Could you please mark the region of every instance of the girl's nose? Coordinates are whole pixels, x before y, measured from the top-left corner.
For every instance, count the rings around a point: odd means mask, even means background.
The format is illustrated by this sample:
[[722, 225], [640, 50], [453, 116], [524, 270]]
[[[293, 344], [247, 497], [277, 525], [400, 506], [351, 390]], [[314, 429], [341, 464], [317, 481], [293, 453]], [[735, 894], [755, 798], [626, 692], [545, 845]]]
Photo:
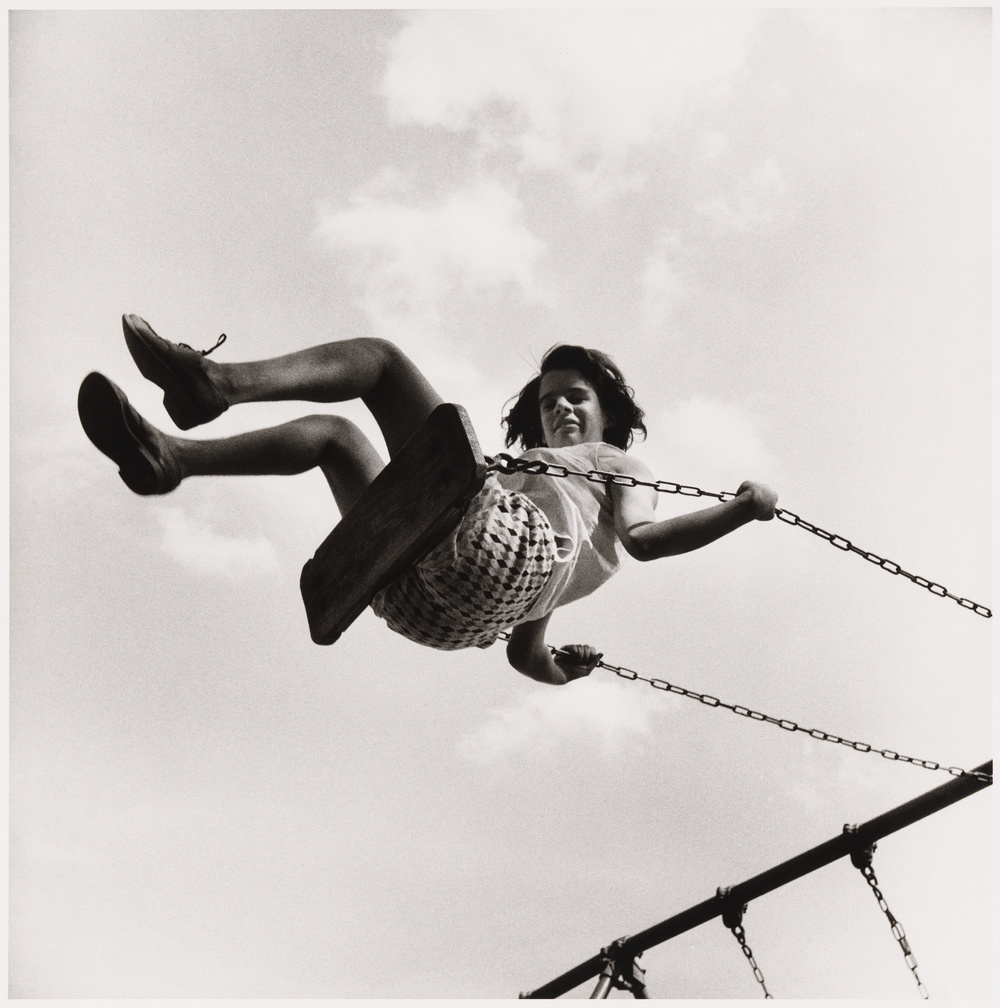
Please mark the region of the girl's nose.
[[564, 415], [570, 411], [570, 404], [565, 400], [560, 400], [556, 402], [554, 409], [557, 415]]

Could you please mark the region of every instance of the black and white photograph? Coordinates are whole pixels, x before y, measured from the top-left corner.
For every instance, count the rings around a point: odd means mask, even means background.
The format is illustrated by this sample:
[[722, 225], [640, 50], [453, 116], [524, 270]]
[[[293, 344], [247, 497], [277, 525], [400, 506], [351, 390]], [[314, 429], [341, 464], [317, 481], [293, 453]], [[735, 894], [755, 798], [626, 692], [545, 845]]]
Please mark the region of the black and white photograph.
[[699, 7], [577, 8], [9, 9], [9, 999], [49, 1002], [616, 999], [990, 1002], [994, 993], [992, 743], [992, 7]]

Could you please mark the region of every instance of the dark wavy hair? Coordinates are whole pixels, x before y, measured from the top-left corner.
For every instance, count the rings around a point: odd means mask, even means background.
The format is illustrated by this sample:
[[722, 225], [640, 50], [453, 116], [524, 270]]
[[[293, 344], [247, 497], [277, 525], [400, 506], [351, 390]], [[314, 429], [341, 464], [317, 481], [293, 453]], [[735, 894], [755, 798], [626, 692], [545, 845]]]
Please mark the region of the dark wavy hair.
[[627, 385], [621, 372], [612, 359], [603, 352], [579, 346], [562, 344], [552, 347], [543, 357], [538, 375], [529, 382], [513, 400], [514, 405], [503, 419], [503, 424], [506, 428], [505, 444], [509, 447], [519, 440], [524, 450], [546, 446], [542, 429], [539, 402], [539, 391], [543, 375], [552, 370], [574, 369], [580, 372], [594, 388], [610, 423], [603, 433], [605, 441], [626, 451], [632, 444], [635, 430], [646, 436], [644, 412], [634, 401], [634, 390]]

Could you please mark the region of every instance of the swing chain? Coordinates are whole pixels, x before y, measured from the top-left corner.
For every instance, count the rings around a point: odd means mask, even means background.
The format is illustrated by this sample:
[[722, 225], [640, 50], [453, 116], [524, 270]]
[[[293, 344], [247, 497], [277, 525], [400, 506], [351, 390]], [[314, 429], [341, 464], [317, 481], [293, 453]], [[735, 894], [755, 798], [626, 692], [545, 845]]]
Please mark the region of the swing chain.
[[722, 922], [732, 933], [737, 940], [743, 953], [752, 969], [754, 977], [762, 988], [765, 999], [773, 999], [772, 995], [768, 992], [763, 975], [746, 940], [745, 932], [742, 926], [743, 916], [747, 909], [747, 904], [740, 905], [731, 901], [731, 887], [718, 887], [717, 896], [723, 903]]
[[[878, 844], [873, 843], [867, 847], [854, 847], [850, 856], [853, 865], [860, 870], [875, 896], [880, 908], [886, 916], [893, 936], [899, 944], [904, 956], [904, 961], [911, 972], [917, 985], [918, 991], [923, 999], [929, 999], [929, 992], [921, 981], [917, 972], [917, 965], [902, 925], [893, 915], [879, 887], [872, 865], [873, 856]], [[845, 824], [844, 829], [845, 835], [855, 835], [858, 829], [857, 825]]]
[[605, 663], [602, 659], [597, 666], [613, 672], [620, 677], [629, 680], [639, 680], [649, 683], [653, 688], [695, 699], [708, 706], [723, 708], [750, 719], [775, 725], [789, 732], [803, 732], [816, 739], [842, 745], [860, 752], [873, 752], [889, 760], [905, 762], [931, 770], [941, 769], [956, 777], [970, 776], [986, 783], [992, 783], [992, 776], [979, 771], [968, 771], [958, 767], [944, 766], [937, 762], [907, 756], [888, 749], [878, 749], [866, 743], [853, 741], [818, 729], [805, 728], [790, 720], [773, 717], [740, 705], [727, 703], [713, 696], [686, 689], [658, 678], [647, 678], [630, 669]]
[[663, 493], [710, 497], [723, 501], [734, 499], [735, 494], [728, 492], [713, 492], [694, 487], [663, 480], [647, 481], [629, 475], [598, 470], [582, 471], [574, 470], [563, 464], [547, 462], [541, 459], [529, 460], [513, 457], [506, 453], [500, 453], [494, 457], [487, 459], [489, 471], [496, 471], [507, 475], [517, 473], [539, 474], [560, 478], [572, 476], [584, 478], [591, 482], [596, 482], [627, 487], [647, 487]]
[[[736, 495], [730, 492], [714, 492], [665, 480], [647, 481], [628, 475], [598, 470], [582, 471], [573, 470], [565, 465], [537, 460], [516, 459], [505, 453], [501, 453], [489, 460], [489, 470], [508, 474], [519, 473], [538, 474], [561, 478], [572, 476], [585, 478], [589, 481], [627, 487], [648, 487], [660, 493], [710, 497], [722, 501], [733, 500]], [[902, 569], [899, 564], [853, 545], [848, 539], [814, 525], [792, 512], [776, 507], [775, 516], [787, 524], [799, 527], [827, 541], [842, 551], [855, 553], [893, 575], [901, 575], [937, 596], [950, 598], [961, 606], [987, 618], [993, 617], [990, 609], [969, 599], [954, 595], [942, 585]]]
[[902, 569], [897, 563], [855, 546], [847, 539], [813, 525], [792, 512], [779, 508], [775, 510], [776, 517], [790, 525], [798, 526], [824, 539], [841, 550], [855, 553], [893, 575], [901, 575], [937, 596], [950, 598], [961, 606], [987, 618], [992, 616], [991, 610], [966, 598], [954, 595], [941, 585]]
[[[815, 739], [843, 745], [856, 751], [865, 753], [872, 752], [889, 760], [903, 762], [930, 770], [942, 770], [955, 777], [971, 777], [986, 784], [992, 784], [992, 775], [979, 771], [971, 771], [955, 766], [945, 766], [937, 762], [904, 755], [889, 749], [879, 749], [867, 743], [854, 741], [817, 729], [806, 728], [788, 719], [774, 717], [737, 704], [730, 704], [714, 696], [687, 689], [656, 677], [650, 678], [628, 668], [611, 664], [601, 659], [595, 666], [612, 672], [625, 680], [646, 682], [656, 689], [694, 699], [707, 706], [725, 709], [752, 720], [775, 725], [789, 732], [803, 732]], [[511, 635], [505, 631], [498, 636], [508, 641]], [[562, 654], [559, 649], [549, 646], [554, 655]]]

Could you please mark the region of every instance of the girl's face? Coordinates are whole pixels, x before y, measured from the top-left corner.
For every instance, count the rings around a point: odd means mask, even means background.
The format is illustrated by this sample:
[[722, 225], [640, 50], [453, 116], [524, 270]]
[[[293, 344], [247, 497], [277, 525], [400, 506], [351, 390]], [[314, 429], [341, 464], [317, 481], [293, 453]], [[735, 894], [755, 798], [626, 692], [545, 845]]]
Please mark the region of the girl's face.
[[576, 369], [556, 369], [542, 374], [539, 390], [539, 405], [541, 424], [545, 442], [551, 448], [567, 447], [578, 444], [603, 441], [609, 419], [601, 404], [596, 391], [587, 379]]

